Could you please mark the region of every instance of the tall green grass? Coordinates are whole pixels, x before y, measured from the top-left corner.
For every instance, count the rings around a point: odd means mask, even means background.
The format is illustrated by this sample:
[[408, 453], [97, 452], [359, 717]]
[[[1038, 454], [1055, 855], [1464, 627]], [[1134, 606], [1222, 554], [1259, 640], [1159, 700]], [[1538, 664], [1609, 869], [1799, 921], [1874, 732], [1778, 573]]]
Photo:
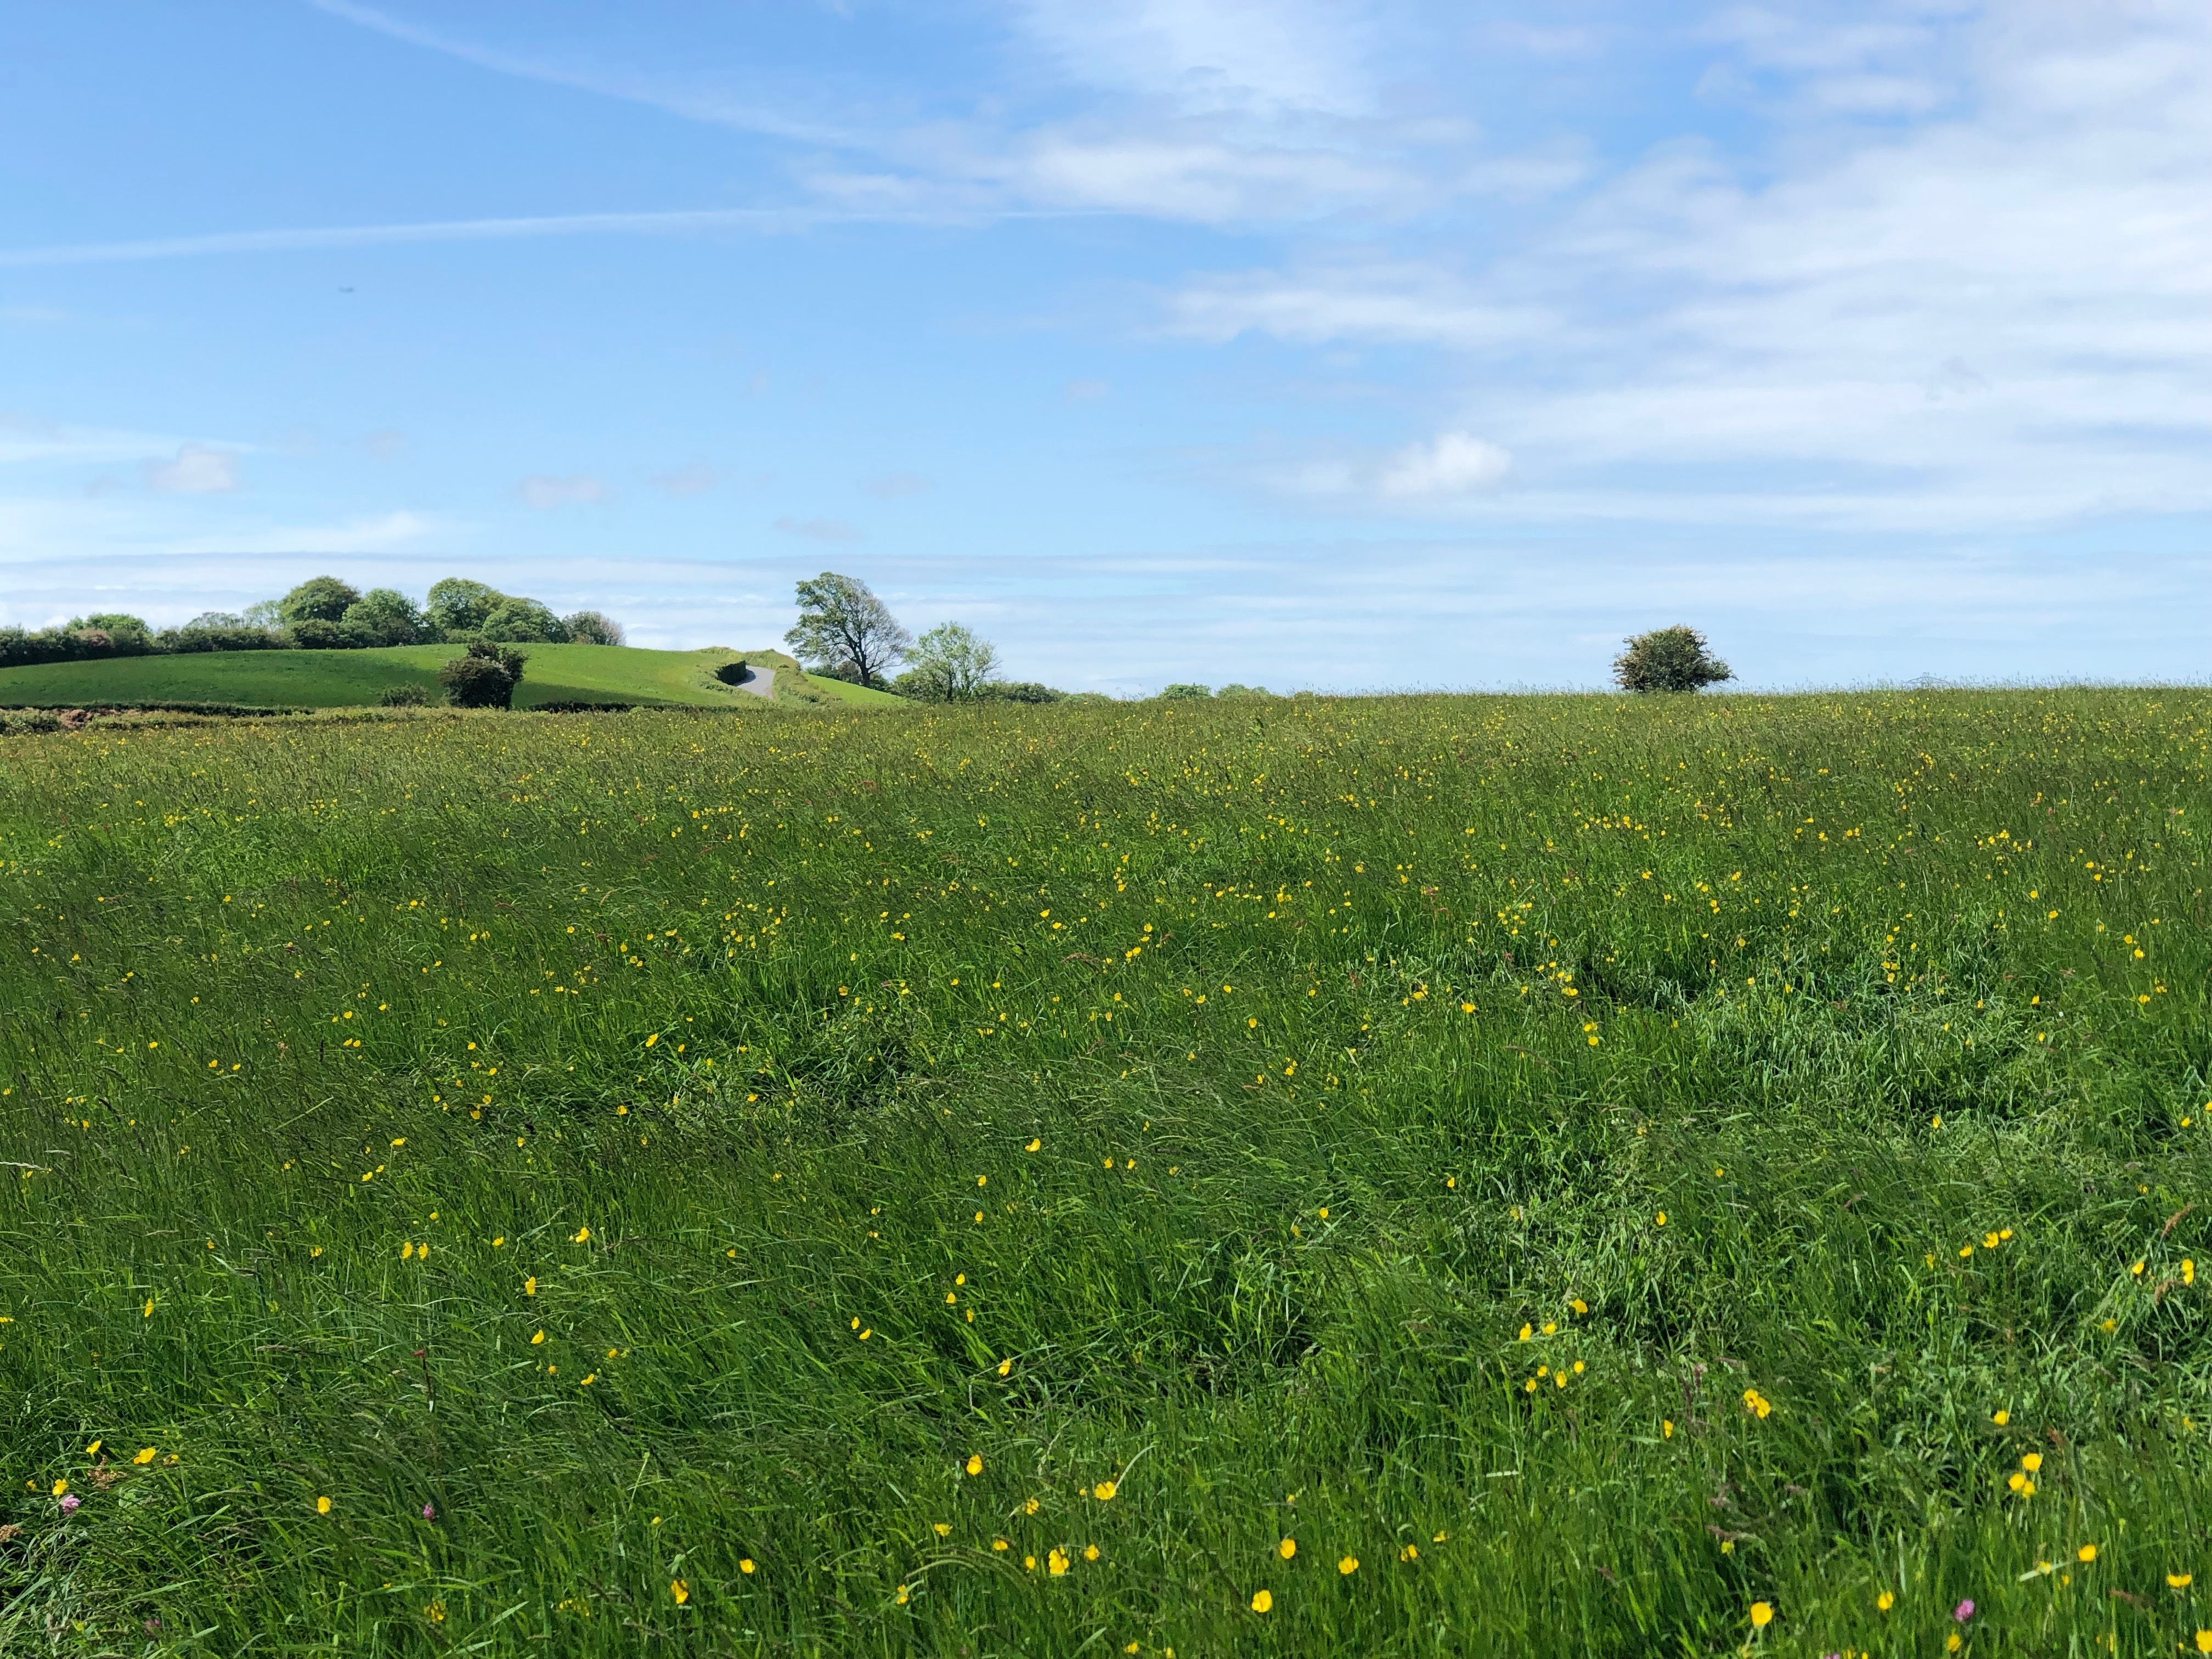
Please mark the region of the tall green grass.
[[1, 988], [0, 1427], [0, 1652], [209, 1654], [1692, 1654], [2193, 1652], [2212, 1620], [2212, 1368], [2206, 834], [2212, 699], [2197, 690], [1672, 700], [1431, 698], [690, 720], [651, 714], [231, 725], [0, 741]]

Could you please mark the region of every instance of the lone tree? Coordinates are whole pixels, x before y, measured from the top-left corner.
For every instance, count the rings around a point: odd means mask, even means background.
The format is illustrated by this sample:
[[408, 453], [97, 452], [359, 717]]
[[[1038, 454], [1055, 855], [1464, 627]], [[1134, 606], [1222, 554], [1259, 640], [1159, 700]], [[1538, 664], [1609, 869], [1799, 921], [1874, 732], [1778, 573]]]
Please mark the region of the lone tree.
[[572, 643], [618, 646], [623, 643], [624, 633], [620, 624], [599, 611], [586, 610], [575, 612], [560, 619]]
[[963, 624], [949, 621], [922, 634], [908, 658], [911, 666], [897, 680], [895, 686], [902, 694], [924, 701], [951, 702], [979, 700], [1000, 665], [994, 647]]
[[452, 707], [511, 708], [514, 690], [523, 679], [526, 653], [482, 640], [469, 643], [465, 655], [449, 660], [438, 675]]
[[278, 603], [282, 618], [287, 623], [296, 624], [305, 620], [336, 623], [342, 620], [349, 608], [362, 598], [357, 591], [337, 578], [325, 575], [312, 578], [291, 590]]
[[783, 637], [801, 659], [820, 671], [866, 686], [882, 689], [884, 671], [912, 651], [915, 641], [863, 581], [826, 571], [815, 579], [797, 582], [796, 595], [801, 613], [798, 622]]
[[1711, 653], [1703, 633], [1685, 624], [1646, 632], [1625, 641], [1626, 648], [1613, 665], [1618, 686], [1630, 692], [1696, 692], [1706, 685], [1735, 678], [1729, 667]]

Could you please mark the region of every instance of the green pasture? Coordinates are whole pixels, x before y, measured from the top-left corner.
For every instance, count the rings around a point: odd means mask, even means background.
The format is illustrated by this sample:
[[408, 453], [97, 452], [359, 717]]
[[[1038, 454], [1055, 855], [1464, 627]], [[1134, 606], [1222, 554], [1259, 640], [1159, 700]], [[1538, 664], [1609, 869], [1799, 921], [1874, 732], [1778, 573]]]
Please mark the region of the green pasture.
[[[420, 685], [435, 699], [442, 696], [437, 672], [457, 651], [448, 644], [356, 650], [198, 653], [93, 659], [0, 669], [0, 707], [168, 702], [235, 704], [253, 707], [332, 708], [374, 703], [384, 690], [399, 684]], [[777, 665], [780, 678], [798, 675], [798, 665], [781, 652], [666, 651], [587, 645], [539, 645], [525, 647], [530, 659], [516, 701], [518, 708], [558, 702], [611, 702], [758, 709], [766, 700], [714, 679], [714, 668], [737, 659]], [[901, 701], [890, 694], [806, 674], [805, 684], [823, 698], [855, 705], [895, 707]]]
[[2212, 945], [2206, 861], [2212, 695], [2194, 689], [1749, 697], [1420, 697], [953, 709], [781, 709], [711, 723], [653, 714], [252, 720], [0, 741], [0, 1654], [253, 1655], [1940, 1655], [2166, 1656], [2212, 1650]]

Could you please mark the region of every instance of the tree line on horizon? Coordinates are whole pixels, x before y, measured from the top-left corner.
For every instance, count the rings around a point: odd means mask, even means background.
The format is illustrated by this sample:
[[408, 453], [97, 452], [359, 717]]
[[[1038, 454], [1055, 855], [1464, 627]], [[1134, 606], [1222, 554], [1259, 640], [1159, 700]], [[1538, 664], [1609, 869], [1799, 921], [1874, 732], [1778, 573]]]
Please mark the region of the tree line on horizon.
[[473, 580], [449, 577], [432, 585], [421, 606], [394, 588], [382, 587], [362, 592], [337, 577], [318, 576], [301, 583], [279, 599], [259, 602], [240, 612], [204, 611], [180, 626], [158, 630], [135, 614], [94, 612], [47, 629], [0, 629], [0, 667], [110, 657], [222, 651], [286, 649], [364, 649], [417, 644], [623, 644], [622, 626], [598, 611], [585, 610], [560, 617], [537, 599], [510, 595]]
[[[322, 574], [239, 612], [204, 612], [179, 627], [158, 630], [132, 613], [100, 611], [38, 631], [0, 627], [0, 668], [86, 659], [235, 650], [377, 648], [428, 643], [462, 645], [466, 653], [447, 665], [465, 680], [504, 675], [510, 694], [526, 658], [506, 646], [566, 643], [621, 646], [623, 629], [603, 612], [582, 609], [562, 617], [537, 599], [507, 594], [474, 580], [448, 577], [432, 585], [421, 606], [394, 588], [360, 591], [337, 577]], [[958, 621], [947, 621], [915, 637], [861, 579], [828, 571], [795, 584], [799, 617], [783, 639], [811, 672], [925, 702], [1108, 701], [1099, 693], [1069, 693], [1042, 684], [1001, 680], [995, 646]], [[1632, 693], [1692, 693], [1735, 677], [1695, 628], [1679, 624], [1630, 636], [1613, 665], [1615, 685]], [[1176, 683], [1159, 693], [1164, 700], [1272, 696], [1265, 687]], [[456, 702], [477, 702], [459, 684], [448, 684]], [[494, 688], [470, 684], [488, 704]]]
[[[1069, 694], [1040, 684], [998, 680], [998, 654], [992, 644], [957, 621], [943, 623], [915, 639], [862, 580], [827, 571], [795, 585], [800, 617], [784, 639], [810, 671], [924, 702], [955, 702], [1001, 700], [1040, 702], [1106, 699], [1097, 693]], [[1694, 692], [1735, 676], [1711, 651], [1702, 631], [1677, 624], [1629, 637], [1613, 665], [1616, 686], [1633, 693]], [[1169, 684], [1158, 696], [1166, 701], [1272, 696], [1266, 687], [1232, 684], [1215, 691], [1202, 684]], [[910, 665], [894, 678], [887, 672], [901, 661]]]

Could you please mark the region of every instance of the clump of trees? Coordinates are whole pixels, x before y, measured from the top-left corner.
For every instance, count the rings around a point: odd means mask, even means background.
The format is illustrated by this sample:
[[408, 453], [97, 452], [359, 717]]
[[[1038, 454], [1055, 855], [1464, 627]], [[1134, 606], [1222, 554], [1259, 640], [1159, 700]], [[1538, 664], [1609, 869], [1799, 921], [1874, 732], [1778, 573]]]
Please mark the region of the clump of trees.
[[1624, 690], [1635, 693], [1695, 692], [1705, 686], [1735, 678], [1728, 665], [1711, 653], [1704, 634], [1692, 627], [1678, 625], [1650, 631], [1626, 640], [1624, 650], [1613, 664], [1615, 683]]
[[463, 708], [511, 708], [514, 691], [523, 679], [527, 654], [511, 647], [481, 639], [469, 642], [465, 655], [449, 660], [439, 674], [440, 682], [445, 686], [449, 704]]
[[908, 654], [909, 667], [892, 684], [893, 690], [916, 700], [945, 702], [981, 701], [984, 687], [992, 683], [1000, 662], [994, 647], [962, 623], [949, 621], [922, 634]]
[[[916, 701], [946, 703], [1001, 701], [1039, 704], [1064, 701], [1067, 694], [1036, 682], [1011, 682], [995, 678], [1000, 662], [994, 645], [959, 622], [945, 622], [915, 639], [862, 580], [827, 571], [795, 585], [800, 617], [784, 639], [809, 671], [894, 692]], [[909, 665], [894, 678], [888, 678], [890, 668], [902, 661]]]
[[538, 599], [506, 594], [479, 582], [454, 577], [434, 584], [421, 607], [395, 588], [374, 588], [363, 592], [335, 576], [312, 577], [282, 597], [234, 612], [205, 611], [177, 628], [157, 630], [142, 618], [125, 613], [94, 613], [47, 629], [0, 629], [0, 667], [93, 658], [213, 651], [281, 649], [356, 649], [427, 643], [623, 643], [623, 628], [601, 612], [586, 610], [560, 617]]
[[1251, 686], [1233, 683], [1224, 686], [1217, 692], [1203, 684], [1177, 683], [1165, 687], [1159, 694], [1159, 699], [1176, 701], [1218, 698], [1267, 698], [1274, 696], [1263, 686]]

